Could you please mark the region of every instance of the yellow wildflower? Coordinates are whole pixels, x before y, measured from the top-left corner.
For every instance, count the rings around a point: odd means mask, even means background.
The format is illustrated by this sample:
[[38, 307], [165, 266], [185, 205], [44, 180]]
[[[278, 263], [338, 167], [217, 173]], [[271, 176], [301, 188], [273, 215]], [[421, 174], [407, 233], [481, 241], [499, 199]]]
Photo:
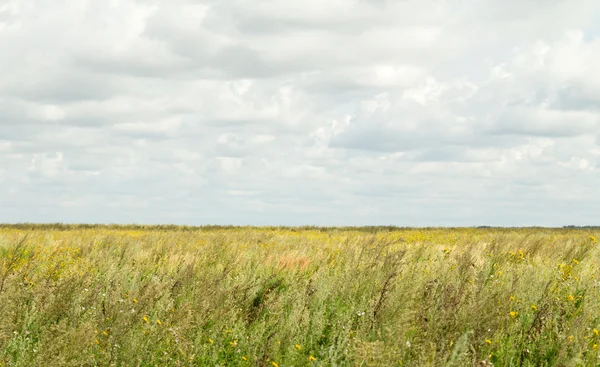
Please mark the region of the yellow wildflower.
[[597, 344], [593, 344], [592, 348], [594, 349], [594, 350], [598, 348], [598, 345]]
[[492, 344], [492, 341], [490, 339], [486, 339], [485, 342], [485, 343], [489, 344]]
[[590, 236], [589, 238], [593, 244], [594, 243], [597, 244], [598, 242], [598, 241], [594, 236]]
[[573, 335], [570, 335], [568, 338], [569, 341], [573, 341], [574, 337]]
[[213, 340], [209, 338], [208, 340], [210, 344], [213, 344], [215, 342]]
[[236, 346], [238, 342], [238, 341], [237, 339], [228, 343], [232, 346]]
[[578, 263], [580, 262], [576, 259], [573, 259], [572, 262], [576, 265], [580, 264]]
[[142, 318], [143, 320], [144, 321], [147, 323], [150, 323], [149, 319], [147, 315], [146, 315]]
[[316, 358], [314, 356], [310, 355], [308, 359], [310, 360], [308, 361], [316, 361]]
[[599, 331], [595, 328], [593, 330], [594, 335], [598, 336], [599, 335]]
[[276, 362], [272, 361], [271, 360], [271, 364], [275, 367], [278, 367], [279, 366]]
[[157, 319], [156, 322], [158, 325], [162, 325], [162, 323], [160, 319]]
[[243, 361], [247, 361], [247, 357], [243, 356], [241, 357]]
[[301, 348], [301, 346], [299, 344], [295, 344], [295, 348], [298, 350], [302, 349]]
[[574, 301], [574, 297], [571, 293], [568, 297], [569, 302], [570, 301]]
[[536, 305], [534, 304], [532, 304], [531, 307], [532, 310], [536, 311], [538, 309]]
[[135, 298], [133, 298], [132, 302], [133, 300], [133, 303], [138, 303], [138, 300]]
[[509, 313], [510, 317], [515, 318], [517, 317], [519, 313], [516, 311], [512, 311]]

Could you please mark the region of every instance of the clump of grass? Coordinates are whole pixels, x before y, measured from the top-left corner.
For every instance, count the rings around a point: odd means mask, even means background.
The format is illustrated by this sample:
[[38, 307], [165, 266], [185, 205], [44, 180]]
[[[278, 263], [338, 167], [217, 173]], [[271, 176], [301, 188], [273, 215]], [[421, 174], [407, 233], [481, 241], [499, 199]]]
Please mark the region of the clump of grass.
[[341, 366], [370, 365], [433, 366], [507, 366], [596, 365], [600, 354], [600, 303], [597, 231], [593, 229], [517, 229], [299, 228], [195, 227], [21, 225], [0, 227], [0, 343], [0, 366], [164, 365], [177, 366], [221, 365], [234, 366]]

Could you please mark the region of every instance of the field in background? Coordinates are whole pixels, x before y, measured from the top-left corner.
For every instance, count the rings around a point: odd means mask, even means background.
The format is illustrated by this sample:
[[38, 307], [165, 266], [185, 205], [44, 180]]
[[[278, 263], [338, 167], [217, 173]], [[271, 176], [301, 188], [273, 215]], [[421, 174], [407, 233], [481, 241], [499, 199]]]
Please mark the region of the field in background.
[[225, 228], [61, 226], [0, 226], [0, 366], [459, 366], [563, 366], [600, 364], [600, 278], [598, 229], [355, 229]]

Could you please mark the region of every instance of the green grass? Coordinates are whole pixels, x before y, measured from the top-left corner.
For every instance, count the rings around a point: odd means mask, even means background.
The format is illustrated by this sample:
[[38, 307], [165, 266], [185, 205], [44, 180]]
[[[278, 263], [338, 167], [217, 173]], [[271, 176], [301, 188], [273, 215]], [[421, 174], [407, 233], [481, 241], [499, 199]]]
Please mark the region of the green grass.
[[600, 278], [598, 234], [596, 229], [497, 229], [291, 228], [185, 227], [20, 225], [0, 227], [0, 366], [452, 366], [600, 366]]

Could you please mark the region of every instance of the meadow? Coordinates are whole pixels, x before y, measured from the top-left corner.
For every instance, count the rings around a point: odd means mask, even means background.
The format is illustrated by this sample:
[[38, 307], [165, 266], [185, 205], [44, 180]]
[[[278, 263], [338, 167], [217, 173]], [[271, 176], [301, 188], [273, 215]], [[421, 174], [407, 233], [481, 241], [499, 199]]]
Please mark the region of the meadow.
[[5, 225], [0, 227], [0, 366], [480, 366], [600, 366], [600, 254], [597, 229], [492, 228], [426, 229], [394, 228], [292, 228], [130, 226]]

